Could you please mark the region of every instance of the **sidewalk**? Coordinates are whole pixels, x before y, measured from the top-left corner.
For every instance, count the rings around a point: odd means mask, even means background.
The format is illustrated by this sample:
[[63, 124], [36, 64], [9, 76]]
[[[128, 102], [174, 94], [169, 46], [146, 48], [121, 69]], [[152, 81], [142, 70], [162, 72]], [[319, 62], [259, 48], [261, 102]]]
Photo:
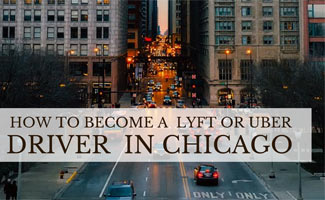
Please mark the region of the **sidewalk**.
[[[22, 174], [21, 179], [21, 196], [20, 200], [48, 200], [53, 198], [56, 192], [66, 184], [66, 180], [71, 176], [73, 172], [79, 169], [84, 163], [35, 163], [35, 165], [28, 171]], [[68, 174], [64, 174], [64, 179], [59, 179], [59, 173], [61, 169], [68, 170]], [[3, 191], [3, 184], [0, 187], [1, 192], [0, 193], [0, 200], [6, 199]]]
[[[298, 184], [299, 182], [298, 167], [297, 163], [273, 163], [276, 178], [270, 180], [269, 176], [271, 169], [271, 163], [247, 163], [248, 166], [264, 181], [267, 186], [279, 199], [288, 200], [294, 200], [298, 198]], [[301, 170], [302, 182], [302, 195], [304, 200], [320, 200], [325, 199], [325, 179], [321, 180], [320, 177], [314, 176], [302, 168]]]
[[131, 106], [131, 94], [129, 93], [123, 93], [123, 94], [119, 101], [121, 109], [122, 108], [130, 108]]

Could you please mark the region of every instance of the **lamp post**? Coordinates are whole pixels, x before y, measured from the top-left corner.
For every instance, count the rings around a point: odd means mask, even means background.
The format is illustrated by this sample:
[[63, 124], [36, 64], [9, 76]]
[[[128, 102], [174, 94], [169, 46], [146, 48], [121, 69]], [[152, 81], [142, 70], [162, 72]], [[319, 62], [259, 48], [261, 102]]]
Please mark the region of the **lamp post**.
[[298, 154], [298, 161], [299, 159], [298, 165], [298, 169], [299, 179], [298, 183], [299, 181], [298, 186], [298, 196], [297, 200], [303, 200], [302, 193], [302, 186], [301, 173], [301, 169], [300, 154], [300, 140], [299, 140], [301, 137], [302, 132], [301, 131], [297, 131], [296, 130], [295, 135], [298, 140], [298, 144], [297, 148]]
[[65, 70], [65, 75], [69, 75], [70, 71], [69, 73], [69, 58], [70, 56], [75, 54], [75, 51], [73, 50], [69, 50], [67, 51], [66, 52], [66, 63], [65, 67], [66, 65]]
[[[97, 91], [98, 89], [97, 93], [97, 97], [98, 109], [100, 106], [100, 90], [99, 92], [100, 84], [99, 86], [100, 80], [100, 75], [98, 71], [98, 65], [97, 67], [97, 71], [98, 75], [97, 73], [98, 80], [97, 83], [98, 81], [98, 86]], [[95, 57], [96, 55], [97, 57], [99, 50], [99, 48], [94, 48]], [[99, 62], [98, 63], [99, 65]]]
[[226, 60], [226, 88], [227, 92], [226, 97], [226, 107], [228, 106], [228, 102], [227, 99], [228, 101], [229, 92], [229, 88], [228, 83], [229, 85], [228, 78], [229, 78], [228, 71], [229, 64], [228, 63], [228, 55], [231, 53], [230, 50], [225, 50]]
[[252, 92], [253, 94], [253, 89], [252, 84], [253, 86], [252, 82], [253, 78], [252, 69], [253, 62], [252, 64], [252, 52], [249, 48], [247, 51], [246, 49], [246, 54], [250, 56], [250, 71], [249, 75], [250, 83], [250, 93], [249, 104], [249, 108], [253, 107], [252, 106], [252, 99], [253, 101], [252, 97], [253, 99]]

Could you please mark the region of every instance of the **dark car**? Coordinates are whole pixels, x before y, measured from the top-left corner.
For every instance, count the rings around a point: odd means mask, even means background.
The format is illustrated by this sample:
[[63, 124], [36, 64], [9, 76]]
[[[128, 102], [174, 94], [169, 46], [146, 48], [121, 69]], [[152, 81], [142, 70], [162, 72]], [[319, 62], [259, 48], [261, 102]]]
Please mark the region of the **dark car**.
[[154, 86], [155, 84], [154, 80], [149, 80], [147, 84], [149, 86]]
[[178, 99], [176, 103], [176, 108], [185, 108], [185, 101], [181, 99]]
[[170, 90], [177, 90], [177, 89], [176, 85], [172, 84], [170, 86]]
[[194, 169], [194, 179], [196, 180], [196, 184], [200, 185], [198, 184], [206, 183], [218, 185], [219, 172], [218, 172], [217, 168], [216, 168], [212, 165], [203, 164], [201, 165], [200, 165]]
[[107, 192], [105, 195], [105, 199], [108, 200], [116, 200], [120, 199], [131, 200], [135, 199], [136, 194], [134, 188], [133, 182], [128, 180], [123, 181], [113, 182], [113, 184], [112, 185], [108, 187]]
[[180, 98], [180, 96], [179, 92], [175, 91], [172, 93], [172, 98], [177, 98], [175, 99]]
[[165, 95], [167, 96], [164, 96], [163, 104], [166, 105], [171, 105], [172, 104], [172, 100], [170, 96], [169, 95]]

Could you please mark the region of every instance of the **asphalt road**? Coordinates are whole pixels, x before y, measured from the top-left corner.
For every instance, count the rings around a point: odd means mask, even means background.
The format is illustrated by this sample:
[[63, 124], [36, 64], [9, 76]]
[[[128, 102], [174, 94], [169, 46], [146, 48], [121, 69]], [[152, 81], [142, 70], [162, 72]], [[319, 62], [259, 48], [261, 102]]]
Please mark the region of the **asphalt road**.
[[[70, 184], [59, 199], [65, 200], [84, 199], [104, 199], [103, 194], [105, 194], [109, 185], [114, 181], [131, 180], [135, 183], [136, 199], [149, 199], [155, 200], [166, 199], [170, 200], [185, 199], [258, 199], [275, 199], [272, 195], [248, 167], [243, 163], [212, 163], [218, 168], [220, 176], [218, 186], [213, 186], [197, 185], [193, 178], [193, 170], [200, 163], [189, 163], [178, 162], [174, 163], [88, 163], [83, 172], [74, 180]], [[154, 76], [150, 75], [144, 79], [141, 85], [142, 89], [146, 89], [146, 84], [151, 78], [156, 82], [161, 82], [163, 86], [163, 91], [158, 92], [154, 92], [154, 100], [160, 108], [163, 106], [163, 97], [167, 94], [166, 90], [169, 85], [173, 83], [175, 71], [170, 70], [166, 70]], [[175, 101], [174, 99], [171, 107], [175, 107]], [[166, 75], [169, 79], [166, 83]], [[177, 91], [181, 92], [181, 88]]]

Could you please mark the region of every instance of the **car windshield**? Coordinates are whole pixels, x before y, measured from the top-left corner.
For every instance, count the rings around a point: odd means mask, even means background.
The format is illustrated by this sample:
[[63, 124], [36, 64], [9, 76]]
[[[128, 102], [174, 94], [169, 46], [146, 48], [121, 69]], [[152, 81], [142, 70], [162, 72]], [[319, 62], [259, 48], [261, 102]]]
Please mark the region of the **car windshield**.
[[184, 101], [183, 100], [179, 100], [178, 103], [180, 104], [184, 104]]
[[201, 166], [200, 169], [200, 171], [203, 171], [210, 170], [208, 171], [212, 172], [214, 171], [214, 167], [210, 166]]
[[109, 196], [112, 197], [131, 197], [132, 195], [132, 189], [129, 187], [124, 187], [122, 188], [110, 188], [108, 192]]
[[165, 96], [164, 99], [168, 99], [166, 100], [170, 99], [170, 96]]

